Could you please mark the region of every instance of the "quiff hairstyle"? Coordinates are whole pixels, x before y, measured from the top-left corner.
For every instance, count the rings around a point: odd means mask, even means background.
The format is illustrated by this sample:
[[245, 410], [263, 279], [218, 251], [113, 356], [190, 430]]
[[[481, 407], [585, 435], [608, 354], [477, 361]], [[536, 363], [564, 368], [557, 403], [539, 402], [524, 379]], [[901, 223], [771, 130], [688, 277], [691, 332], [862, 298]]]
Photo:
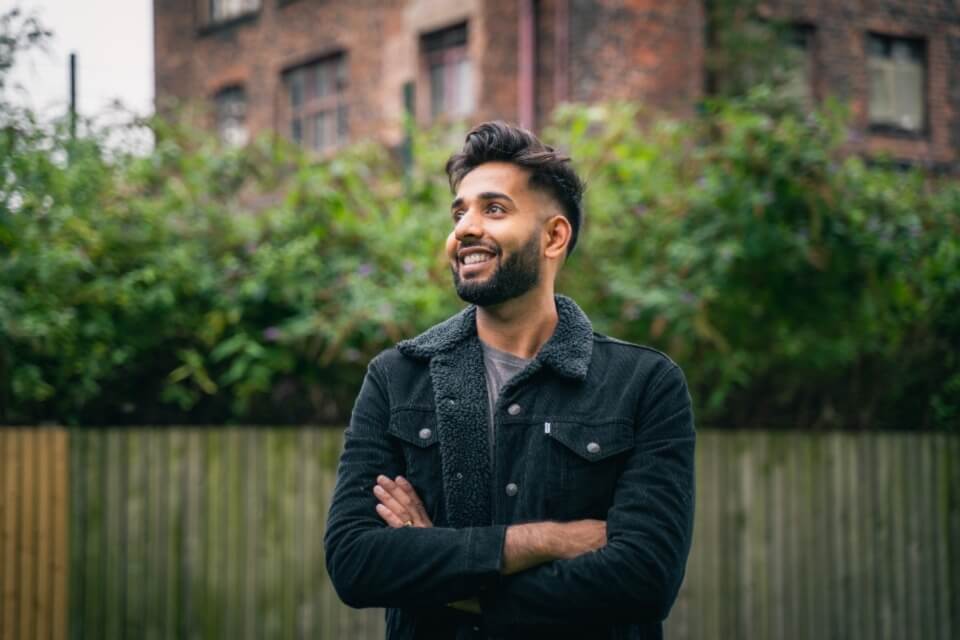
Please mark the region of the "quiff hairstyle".
[[498, 161], [509, 162], [530, 171], [529, 186], [547, 192], [561, 207], [563, 214], [570, 223], [572, 230], [566, 253], [571, 254], [577, 242], [583, 216], [582, 203], [584, 184], [572, 167], [569, 157], [557, 152], [553, 147], [543, 144], [531, 131], [499, 121], [490, 121], [477, 125], [467, 134], [462, 150], [452, 155], [446, 163], [446, 169], [452, 193], [456, 193], [463, 178], [472, 170], [484, 163]]

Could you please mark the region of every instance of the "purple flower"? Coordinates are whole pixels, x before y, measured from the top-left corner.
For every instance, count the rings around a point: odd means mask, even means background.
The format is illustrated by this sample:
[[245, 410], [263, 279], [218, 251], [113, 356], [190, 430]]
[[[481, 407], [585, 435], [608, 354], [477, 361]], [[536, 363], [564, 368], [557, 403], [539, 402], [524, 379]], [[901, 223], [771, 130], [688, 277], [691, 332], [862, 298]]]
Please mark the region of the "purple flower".
[[280, 329], [275, 326], [271, 326], [263, 331], [263, 336], [267, 341], [272, 342], [276, 342], [282, 337], [282, 333]]
[[369, 275], [372, 271], [372, 266], [368, 263], [361, 263], [357, 269], [357, 273], [361, 276], [365, 277]]
[[413, 271], [415, 267], [414, 263], [408, 259], [403, 260], [403, 268], [404, 272], [409, 273]]

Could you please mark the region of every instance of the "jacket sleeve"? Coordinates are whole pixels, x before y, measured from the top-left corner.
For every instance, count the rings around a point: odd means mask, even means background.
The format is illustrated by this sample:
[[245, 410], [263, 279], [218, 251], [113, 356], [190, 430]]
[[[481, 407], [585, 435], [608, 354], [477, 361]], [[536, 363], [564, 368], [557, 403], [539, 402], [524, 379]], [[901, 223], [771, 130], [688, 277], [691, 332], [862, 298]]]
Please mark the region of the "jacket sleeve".
[[499, 575], [506, 526], [462, 528], [390, 528], [375, 512], [377, 501], [372, 491], [378, 474], [394, 477], [405, 472], [402, 452], [386, 435], [390, 407], [384, 377], [375, 359], [369, 366], [347, 428], [324, 537], [326, 563], [328, 574], [340, 598], [351, 607], [392, 607], [442, 605], [452, 601], [476, 596]]
[[572, 559], [550, 562], [501, 579], [498, 585], [482, 595], [481, 603], [486, 623], [492, 628], [582, 621], [586, 618], [611, 622], [653, 623], [665, 619], [681, 586], [691, 542], [694, 510], [694, 457], [695, 433], [691, 401], [682, 371], [672, 363], [655, 381], [638, 410], [635, 446], [616, 485], [613, 503], [607, 515], [607, 546]]

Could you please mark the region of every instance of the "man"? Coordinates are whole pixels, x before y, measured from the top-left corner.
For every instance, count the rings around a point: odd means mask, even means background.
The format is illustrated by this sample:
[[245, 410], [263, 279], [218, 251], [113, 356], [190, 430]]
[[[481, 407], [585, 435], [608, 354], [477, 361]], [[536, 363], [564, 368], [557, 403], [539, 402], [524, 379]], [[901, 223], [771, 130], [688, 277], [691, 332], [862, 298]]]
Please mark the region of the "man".
[[498, 122], [480, 124], [468, 134], [463, 149], [446, 163], [454, 198], [446, 251], [458, 295], [471, 305], [459, 313], [372, 359], [347, 429], [325, 536], [327, 569], [340, 598], [353, 607], [387, 607], [387, 638], [657, 638], [681, 584], [693, 530], [695, 433], [689, 394], [680, 368], [662, 353], [595, 333], [589, 320], [572, 299], [553, 293], [556, 274], [575, 245], [581, 223], [582, 184], [566, 159], [524, 130]]

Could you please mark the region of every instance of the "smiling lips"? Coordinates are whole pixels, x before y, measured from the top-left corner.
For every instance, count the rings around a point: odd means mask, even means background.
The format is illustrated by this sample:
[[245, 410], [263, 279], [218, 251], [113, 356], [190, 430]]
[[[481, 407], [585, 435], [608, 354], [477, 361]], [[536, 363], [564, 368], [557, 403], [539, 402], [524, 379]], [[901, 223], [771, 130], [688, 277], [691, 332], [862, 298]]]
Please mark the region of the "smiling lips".
[[473, 250], [468, 250], [461, 251], [459, 258], [462, 272], [469, 272], [482, 269], [484, 264], [491, 261], [496, 255], [486, 250], [479, 249]]

